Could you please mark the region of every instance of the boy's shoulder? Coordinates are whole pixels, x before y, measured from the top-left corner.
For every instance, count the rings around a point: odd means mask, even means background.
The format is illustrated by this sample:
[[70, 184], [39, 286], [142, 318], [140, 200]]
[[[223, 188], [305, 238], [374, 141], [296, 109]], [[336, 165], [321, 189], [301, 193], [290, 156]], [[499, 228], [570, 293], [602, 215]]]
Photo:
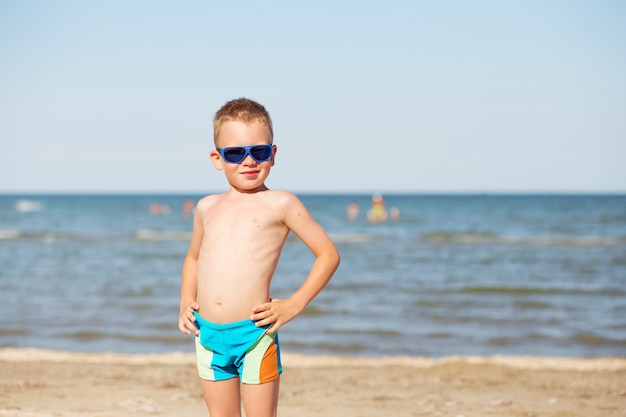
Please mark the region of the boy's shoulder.
[[199, 205], [202, 204], [209, 204], [216, 201], [220, 198], [221, 194], [211, 194], [203, 197], [199, 200], [197, 204]]
[[267, 190], [266, 198], [270, 199], [279, 205], [290, 204], [294, 202], [299, 201], [298, 197], [294, 194], [288, 191], [282, 190]]
[[295, 198], [295, 194], [285, 190], [278, 190], [272, 189], [266, 191], [274, 198]]
[[222, 198], [222, 194], [212, 194], [201, 198], [197, 203], [196, 206], [198, 210], [205, 210], [209, 208], [215, 204]]

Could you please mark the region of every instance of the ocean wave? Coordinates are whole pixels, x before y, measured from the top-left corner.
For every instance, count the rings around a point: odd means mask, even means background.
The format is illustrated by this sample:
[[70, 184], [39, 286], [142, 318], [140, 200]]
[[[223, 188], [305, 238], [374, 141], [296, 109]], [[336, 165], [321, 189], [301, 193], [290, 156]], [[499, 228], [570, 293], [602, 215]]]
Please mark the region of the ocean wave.
[[4, 329], [0, 328], [0, 337], [9, 336], [21, 336], [29, 334], [29, 331], [28, 331], [24, 329]]
[[402, 334], [401, 332], [395, 330], [387, 329], [379, 329], [375, 328], [367, 329], [343, 328], [341, 329], [329, 329], [326, 331], [330, 334], [351, 335], [368, 335], [388, 337], [398, 336]]
[[590, 346], [607, 346], [626, 347], [626, 339], [604, 337], [590, 332], [579, 332], [566, 339], [561, 340], [549, 335], [543, 333], [533, 332], [524, 337], [527, 339], [540, 341], [543, 340], [555, 341], [568, 342]]
[[516, 342], [516, 340], [512, 338], [506, 337], [497, 337], [495, 338], [491, 338], [486, 341], [487, 345], [492, 346], [505, 346], [514, 345]]
[[599, 223], [618, 223], [618, 224], [626, 222], [626, 213], [624, 214], [620, 214], [608, 215], [610, 214], [603, 215], [598, 218]]
[[287, 341], [281, 338], [281, 346], [284, 346], [285, 350], [293, 350], [302, 349], [302, 348], [314, 351], [326, 351], [334, 354], [341, 353], [356, 353], [367, 350], [368, 346], [362, 343], [333, 343], [329, 342], [315, 343], [310, 343], [291, 341]]
[[522, 301], [515, 304], [516, 307], [523, 309], [538, 309], [540, 310], [552, 308], [552, 305], [548, 303], [542, 302], [534, 301], [530, 300], [532, 301]]
[[29, 233], [18, 230], [10, 229], [0, 229], [0, 240], [15, 240], [22, 239], [35, 240], [47, 242], [51, 242], [56, 241], [62, 239], [66, 240], [69, 239], [76, 239], [76, 237], [70, 235], [66, 235], [51, 233]]
[[[484, 356], [470, 355], [455, 355], [436, 358], [420, 356], [390, 356], [378, 357], [310, 354], [288, 352], [286, 348], [281, 354], [283, 364], [293, 368], [358, 367], [373, 367], [390, 366], [408, 368], [431, 368], [435, 366], [457, 364], [505, 366], [518, 369], [533, 370], [547, 370], [589, 372], [598, 372], [602, 371], [619, 372], [626, 370], [626, 359], [622, 357], [607, 357], [593, 358], [546, 356], [529, 356], [495, 355]], [[181, 352], [127, 354], [106, 352], [77, 352], [35, 348], [6, 348], [0, 348], [0, 361], [20, 363], [30, 362], [57, 363], [136, 365], [196, 365], [195, 353]], [[281, 346], [289, 343], [281, 341]]]
[[190, 345], [190, 338], [181, 334], [180, 336], [148, 335], [124, 334], [117, 334], [113, 337], [130, 342], [141, 343], [155, 343], [169, 345]]
[[49, 242], [64, 241], [75, 241], [95, 243], [134, 239], [144, 241], [190, 241], [192, 232], [171, 230], [163, 230], [141, 229], [133, 233], [126, 234], [122, 233], [113, 235], [83, 234], [78, 234], [69, 232], [26, 232], [15, 229], [0, 229], [0, 240], [13, 240], [20, 239]]
[[92, 341], [101, 339], [107, 336], [107, 334], [100, 332], [94, 331], [83, 330], [70, 333], [66, 333], [61, 336], [75, 339], [81, 341]]
[[108, 236], [86, 235], [72, 233], [56, 232], [26, 232], [14, 229], [0, 229], [0, 240], [28, 240], [47, 243], [52, 243], [61, 241], [66, 242], [81, 242], [92, 243], [103, 242], [120, 239], [120, 236]]
[[20, 231], [18, 230], [4, 229], [0, 229], [0, 240], [4, 240], [17, 239], [21, 237], [22, 235]]
[[133, 334], [111, 333], [87, 330], [82, 330], [63, 334], [61, 336], [80, 341], [85, 342], [95, 341], [107, 338], [122, 340], [129, 342], [142, 343], [155, 343], [167, 345], [188, 344], [190, 339], [182, 334], [173, 336], [165, 335], [143, 335]]
[[364, 243], [373, 242], [375, 239], [374, 235], [368, 234], [357, 234], [359, 233], [351, 234], [344, 234], [330, 233], [329, 236], [335, 243]]
[[135, 233], [135, 237], [140, 240], [182, 240], [187, 241], [191, 239], [191, 232], [182, 231], [162, 230], [141, 229]]
[[536, 287], [492, 286], [472, 286], [446, 290], [444, 292], [449, 293], [472, 294], [495, 294], [518, 295], [591, 295], [614, 296], [621, 296], [626, 295], [626, 291], [617, 288], [587, 289], [561, 288], [550, 287], [546, 288]]
[[607, 338], [590, 333], [584, 332], [582, 333], [578, 333], [572, 338], [576, 343], [580, 343], [591, 346], [604, 346], [608, 345], [617, 346], [622, 346], [626, 347], [626, 339], [613, 339]]
[[622, 245], [626, 244], [626, 236], [503, 236], [487, 233], [460, 233], [438, 232], [433, 232], [420, 235], [423, 241], [435, 243], [483, 244], [531, 245], [540, 246], [605, 246]]
[[434, 332], [430, 333], [426, 333], [423, 338], [430, 339], [445, 339], [454, 337], [455, 336], [451, 333], [445, 332]]
[[[329, 233], [329, 236], [333, 242], [338, 244], [347, 243], [367, 243], [375, 241], [375, 236], [371, 234], [363, 233]], [[297, 237], [290, 233], [288, 237], [287, 242], [291, 243], [299, 241]]]
[[300, 314], [300, 316], [315, 316], [328, 315], [332, 313], [329, 311], [316, 306], [307, 306]]

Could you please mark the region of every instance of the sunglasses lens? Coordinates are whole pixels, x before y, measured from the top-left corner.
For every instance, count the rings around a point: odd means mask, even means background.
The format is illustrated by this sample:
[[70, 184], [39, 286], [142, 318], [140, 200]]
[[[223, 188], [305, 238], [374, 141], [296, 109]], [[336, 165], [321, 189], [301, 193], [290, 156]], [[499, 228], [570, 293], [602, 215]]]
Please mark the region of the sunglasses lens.
[[253, 157], [256, 161], [261, 162], [268, 160], [271, 156], [272, 154], [272, 150], [271, 146], [267, 145], [259, 145], [251, 148], [250, 152]]
[[257, 145], [250, 147], [230, 147], [220, 150], [222, 156], [226, 162], [237, 164], [241, 163], [249, 153], [256, 162], [263, 162], [269, 160], [273, 154], [272, 146], [263, 144], [264, 145]]
[[238, 163], [242, 161], [245, 157], [246, 153], [244, 148], [240, 148], [234, 147], [233, 148], [229, 148], [224, 150], [223, 152], [223, 156], [226, 161], [233, 163]]

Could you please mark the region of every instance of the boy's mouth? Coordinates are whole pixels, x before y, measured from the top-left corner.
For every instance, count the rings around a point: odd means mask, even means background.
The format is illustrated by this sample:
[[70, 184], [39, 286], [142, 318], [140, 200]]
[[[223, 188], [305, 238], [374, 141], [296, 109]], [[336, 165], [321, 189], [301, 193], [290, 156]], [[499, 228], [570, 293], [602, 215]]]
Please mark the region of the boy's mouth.
[[241, 172], [241, 176], [242, 175], [247, 178], [254, 178], [258, 176], [258, 171], [254, 170], [256, 171], [245, 171]]

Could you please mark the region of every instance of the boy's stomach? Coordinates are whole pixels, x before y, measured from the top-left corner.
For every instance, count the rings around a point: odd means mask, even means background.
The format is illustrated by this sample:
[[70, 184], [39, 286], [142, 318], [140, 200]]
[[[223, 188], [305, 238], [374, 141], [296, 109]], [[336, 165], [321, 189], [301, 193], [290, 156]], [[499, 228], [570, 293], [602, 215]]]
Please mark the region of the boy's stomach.
[[197, 300], [200, 307], [198, 311], [201, 317], [214, 323], [220, 324], [236, 322], [250, 318], [253, 313], [253, 308], [259, 305], [269, 301], [269, 294], [266, 292], [251, 294], [247, 294], [244, 292], [227, 294], [213, 293], [209, 295], [202, 295], [199, 290]]

